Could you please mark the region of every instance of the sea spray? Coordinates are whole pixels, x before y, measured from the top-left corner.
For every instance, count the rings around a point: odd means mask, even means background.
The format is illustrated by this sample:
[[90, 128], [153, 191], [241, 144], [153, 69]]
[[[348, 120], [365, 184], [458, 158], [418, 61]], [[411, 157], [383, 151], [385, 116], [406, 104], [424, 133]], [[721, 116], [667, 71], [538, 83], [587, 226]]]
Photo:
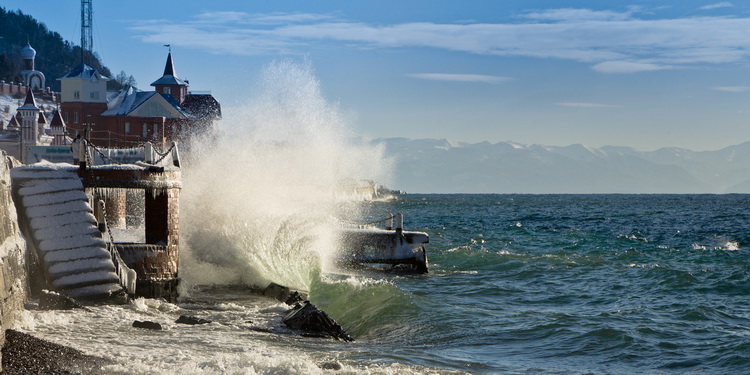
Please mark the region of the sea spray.
[[348, 217], [358, 206], [347, 201], [339, 188], [341, 181], [352, 178], [383, 181], [386, 177], [387, 161], [382, 148], [366, 145], [350, 134], [346, 120], [337, 107], [325, 99], [309, 63], [298, 63], [285, 60], [272, 63], [261, 73], [258, 85], [244, 107], [225, 110], [225, 117], [213, 134], [198, 138], [191, 144], [183, 174], [181, 225], [183, 236], [182, 278], [189, 284], [216, 284], [239, 283], [257, 285], [273, 282], [308, 291], [312, 280], [337, 246], [331, 231], [335, 228], [333, 217]]

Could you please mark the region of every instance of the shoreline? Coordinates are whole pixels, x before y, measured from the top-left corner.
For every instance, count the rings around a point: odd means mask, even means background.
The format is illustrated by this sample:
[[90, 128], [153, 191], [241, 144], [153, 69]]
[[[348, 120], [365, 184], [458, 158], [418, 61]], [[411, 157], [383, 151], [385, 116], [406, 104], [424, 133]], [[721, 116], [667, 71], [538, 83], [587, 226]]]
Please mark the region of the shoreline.
[[38, 338], [26, 333], [10, 329], [5, 330], [6, 340], [2, 348], [2, 375], [27, 374], [75, 374], [94, 375], [103, 374], [101, 368], [111, 363], [103, 358], [85, 354], [79, 350]]

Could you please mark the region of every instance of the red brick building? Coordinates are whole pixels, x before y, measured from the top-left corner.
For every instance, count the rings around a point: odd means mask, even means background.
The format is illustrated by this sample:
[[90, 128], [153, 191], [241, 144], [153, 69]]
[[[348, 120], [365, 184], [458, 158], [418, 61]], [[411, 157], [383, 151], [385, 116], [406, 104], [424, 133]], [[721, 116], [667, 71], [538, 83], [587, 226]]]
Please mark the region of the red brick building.
[[102, 76], [94, 69], [83, 63], [59, 79], [61, 83], [61, 112], [69, 131], [82, 132], [93, 144], [104, 147], [131, 147], [150, 141], [154, 143], [166, 145], [173, 141], [180, 142], [191, 135], [209, 130], [215, 121], [221, 118], [221, 109], [218, 101], [209, 94], [193, 94], [188, 91], [188, 82], [179, 79], [175, 73], [171, 52], [169, 52], [163, 76], [150, 85], [155, 87], [155, 91], [141, 91], [131, 86], [117, 92], [106, 92], [106, 83], [110, 78]]

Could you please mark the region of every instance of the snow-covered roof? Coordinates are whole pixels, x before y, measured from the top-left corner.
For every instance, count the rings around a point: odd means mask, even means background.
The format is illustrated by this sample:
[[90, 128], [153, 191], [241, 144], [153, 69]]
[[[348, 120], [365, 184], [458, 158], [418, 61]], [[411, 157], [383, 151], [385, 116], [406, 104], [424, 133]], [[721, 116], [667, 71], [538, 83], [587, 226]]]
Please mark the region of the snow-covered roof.
[[171, 96], [152, 91], [146, 92], [137, 90], [131, 86], [122, 90], [115, 96], [109, 100], [107, 109], [100, 115], [105, 116], [128, 116], [140, 106], [151, 99], [155, 96], [160, 96], [166, 100], [168, 104], [186, 118], [192, 118], [193, 116], [184, 110]]
[[18, 107], [18, 110], [39, 110], [39, 108], [37, 107], [31, 88], [27, 89], [27, 93], [25, 101], [23, 105], [24, 106]]
[[95, 69], [83, 63], [81, 64], [72, 69], [72, 70], [62, 77], [57, 78], [61, 80], [63, 79], [80, 78], [90, 78], [94, 76], [101, 80], [110, 80], [110, 78], [102, 75]]

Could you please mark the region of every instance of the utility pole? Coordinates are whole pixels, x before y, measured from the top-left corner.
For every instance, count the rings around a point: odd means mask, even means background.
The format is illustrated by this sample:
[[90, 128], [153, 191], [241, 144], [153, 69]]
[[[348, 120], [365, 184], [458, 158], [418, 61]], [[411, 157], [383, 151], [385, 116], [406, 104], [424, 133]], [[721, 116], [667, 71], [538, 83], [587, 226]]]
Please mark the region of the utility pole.
[[92, 0], [81, 0], [81, 62], [85, 63], [87, 55], [91, 55], [93, 48], [93, 42], [92, 25], [93, 21], [92, 6]]

